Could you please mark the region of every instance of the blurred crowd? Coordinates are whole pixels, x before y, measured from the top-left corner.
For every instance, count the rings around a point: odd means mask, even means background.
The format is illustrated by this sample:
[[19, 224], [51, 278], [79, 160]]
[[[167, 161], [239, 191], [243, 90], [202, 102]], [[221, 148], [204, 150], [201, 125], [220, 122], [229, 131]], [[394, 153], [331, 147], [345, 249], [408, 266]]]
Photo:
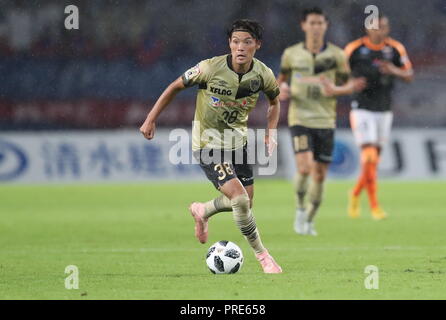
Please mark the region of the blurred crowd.
[[[126, 57], [135, 58], [141, 65], [149, 65], [181, 56], [194, 60], [214, 54], [224, 53], [227, 49], [225, 30], [231, 21], [238, 18], [247, 17], [259, 20], [265, 28], [265, 42], [260, 55], [267, 57], [272, 56], [276, 58], [285, 47], [303, 38], [298, 25], [299, 14], [303, 7], [318, 5], [325, 9], [329, 16], [331, 24], [328, 35], [329, 40], [342, 46], [362, 34], [362, 27], [365, 16], [364, 9], [368, 1], [357, 0], [305, 1], [286, 0], [266, 1], [244, 0], [205, 1], [201, 0], [150, 0], [146, 1], [132, 0], [125, 1], [99, 0], [91, 1], [83, 0], [1, 0], [0, 21], [0, 55], [30, 54], [34, 57], [52, 57], [56, 56], [73, 58], [96, 57], [111, 59]], [[433, 54], [445, 51], [446, 17], [446, 0], [429, 0], [420, 5], [420, 1], [390, 1], [376, 0], [373, 4], [385, 9], [385, 13], [391, 18], [393, 36], [405, 44], [411, 55], [422, 55], [427, 50]], [[80, 10], [80, 29], [68, 31], [63, 28], [65, 16], [64, 7], [69, 4], [76, 4]]]
[[[200, 60], [229, 52], [226, 33], [232, 21], [242, 18], [256, 19], [264, 26], [264, 42], [256, 56], [278, 73], [280, 57], [285, 48], [304, 39], [299, 24], [300, 13], [305, 7], [320, 6], [328, 15], [330, 22], [327, 39], [341, 47], [364, 34], [365, 7], [370, 4], [368, 0], [278, 0], [271, 1], [245, 0], [29, 0], [0, 0], [0, 116], [0, 128], [13, 129], [60, 126], [62, 122], [69, 126], [91, 127], [110, 126], [109, 117], [116, 119], [113, 126], [119, 126], [123, 110], [130, 116], [129, 125], [137, 124], [147, 111], [147, 104], [151, 104], [168, 84]], [[417, 77], [415, 85], [400, 87], [396, 108], [398, 119], [404, 125], [420, 125], [420, 117], [410, 115], [423, 114], [424, 121], [446, 126], [446, 114], [442, 88], [446, 82], [446, 0], [431, 0], [422, 2], [417, 0], [373, 0], [374, 4], [390, 18], [393, 37], [405, 45], [414, 64]], [[76, 5], [79, 9], [79, 30], [66, 30], [63, 23], [68, 15], [63, 11], [67, 5]], [[193, 109], [194, 89], [180, 93], [181, 110]], [[347, 125], [348, 99], [344, 98], [339, 102], [340, 125]], [[88, 116], [94, 110], [104, 110], [96, 114], [97, 121], [87, 124], [93, 117], [83, 117], [78, 124], [73, 121], [83, 109]], [[175, 125], [187, 121], [172, 114], [165, 120], [167, 125]], [[428, 98], [430, 110], [439, 110], [428, 119], [421, 109]]]

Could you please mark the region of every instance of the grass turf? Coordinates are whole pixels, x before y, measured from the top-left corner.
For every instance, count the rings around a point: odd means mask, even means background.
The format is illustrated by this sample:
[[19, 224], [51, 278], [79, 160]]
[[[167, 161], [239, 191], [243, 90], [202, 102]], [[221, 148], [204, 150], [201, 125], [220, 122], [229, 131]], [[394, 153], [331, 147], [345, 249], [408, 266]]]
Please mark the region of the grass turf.
[[[318, 237], [300, 236], [295, 234], [292, 227], [294, 218], [294, 201], [290, 182], [257, 180], [255, 190], [254, 214], [264, 243], [285, 271], [279, 275], [264, 275], [248, 245], [236, 228], [230, 213], [222, 213], [211, 218], [209, 243], [205, 245], [199, 244], [194, 237], [193, 222], [187, 209], [189, 202], [209, 200], [218, 194], [209, 183], [192, 183], [132, 185], [52, 186], [0, 186], [0, 299], [446, 299], [446, 247], [445, 238], [446, 214], [444, 193], [446, 182], [381, 182], [379, 191], [382, 203], [389, 215], [389, 220], [375, 222], [371, 219], [364, 194], [362, 217], [355, 221], [346, 216], [346, 195], [351, 182], [328, 182], [324, 201], [317, 218]], [[207, 269], [204, 259], [209, 244], [223, 239], [235, 241], [244, 251], [245, 261], [240, 273], [232, 275], [213, 275]], [[364, 288], [365, 268], [368, 264], [379, 267], [379, 290], [368, 290]], [[66, 265], [76, 265], [79, 269], [79, 290], [67, 290], [64, 286]]]

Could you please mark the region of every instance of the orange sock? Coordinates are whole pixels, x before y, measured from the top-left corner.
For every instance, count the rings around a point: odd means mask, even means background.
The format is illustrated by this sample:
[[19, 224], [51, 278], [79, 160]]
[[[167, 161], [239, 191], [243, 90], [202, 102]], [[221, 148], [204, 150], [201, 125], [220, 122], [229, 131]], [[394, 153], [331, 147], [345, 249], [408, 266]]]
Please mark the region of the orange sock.
[[354, 188], [353, 189], [353, 195], [357, 198], [360, 194], [363, 188], [365, 187], [367, 175], [367, 165], [364, 163], [362, 163], [361, 166], [361, 171], [356, 184]]
[[374, 171], [376, 177], [376, 164], [378, 161], [378, 152], [377, 148], [372, 146], [367, 146], [369, 147], [364, 147], [361, 151], [361, 172], [358, 178], [358, 180], [353, 190], [353, 196], [359, 196], [363, 188], [367, 188], [369, 181], [373, 176]]
[[368, 169], [367, 174], [367, 181], [366, 185], [369, 201], [370, 207], [373, 209], [378, 207], [377, 190], [377, 163], [371, 163]]

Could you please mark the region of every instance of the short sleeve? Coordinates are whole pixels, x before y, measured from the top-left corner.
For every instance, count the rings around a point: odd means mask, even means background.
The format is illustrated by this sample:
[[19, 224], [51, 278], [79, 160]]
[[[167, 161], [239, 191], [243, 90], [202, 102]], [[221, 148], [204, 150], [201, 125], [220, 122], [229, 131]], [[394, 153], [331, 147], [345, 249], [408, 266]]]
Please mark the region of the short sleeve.
[[264, 73], [263, 82], [264, 82], [263, 91], [267, 97], [271, 100], [273, 100], [278, 96], [280, 92], [278, 84], [274, 75], [274, 74], [271, 69], [268, 68], [266, 72]]
[[206, 84], [209, 79], [209, 60], [204, 60], [200, 62], [195, 66], [187, 70], [182, 76], [183, 83], [185, 87], [191, 87], [198, 84]]
[[346, 54], [341, 50], [340, 49], [337, 55], [337, 59], [336, 80], [336, 84], [340, 85], [346, 83], [349, 77], [351, 72], [348, 60]]
[[288, 50], [285, 50], [282, 55], [281, 60], [280, 71], [282, 74], [289, 75], [291, 72], [291, 66], [289, 57]]
[[399, 56], [399, 58], [395, 62], [396, 66], [397, 66], [403, 69], [403, 70], [407, 70], [412, 69], [412, 64], [405, 48], [402, 44], [398, 43], [397, 44], [395, 47], [398, 52]]

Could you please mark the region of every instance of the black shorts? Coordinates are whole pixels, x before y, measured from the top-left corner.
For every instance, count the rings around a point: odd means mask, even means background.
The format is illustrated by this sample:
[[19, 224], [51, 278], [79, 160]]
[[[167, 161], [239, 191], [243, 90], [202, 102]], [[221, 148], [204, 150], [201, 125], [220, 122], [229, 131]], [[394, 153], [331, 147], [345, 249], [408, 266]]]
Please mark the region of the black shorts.
[[294, 151], [295, 153], [299, 153], [309, 151], [313, 151], [313, 156], [315, 161], [323, 163], [330, 163], [332, 160], [332, 156], [334, 144], [334, 129], [324, 129], [310, 128], [298, 125], [290, 127], [290, 131], [292, 139]]
[[[254, 184], [253, 171], [251, 164], [248, 164], [247, 148], [246, 144], [242, 149], [230, 151], [225, 151], [217, 149], [203, 149], [193, 152], [194, 157], [199, 161], [200, 166], [203, 170], [208, 178], [218, 190], [226, 182], [234, 178], [238, 178], [243, 186], [248, 186]], [[219, 160], [215, 161], [211, 158], [218, 154], [220, 155]]]

